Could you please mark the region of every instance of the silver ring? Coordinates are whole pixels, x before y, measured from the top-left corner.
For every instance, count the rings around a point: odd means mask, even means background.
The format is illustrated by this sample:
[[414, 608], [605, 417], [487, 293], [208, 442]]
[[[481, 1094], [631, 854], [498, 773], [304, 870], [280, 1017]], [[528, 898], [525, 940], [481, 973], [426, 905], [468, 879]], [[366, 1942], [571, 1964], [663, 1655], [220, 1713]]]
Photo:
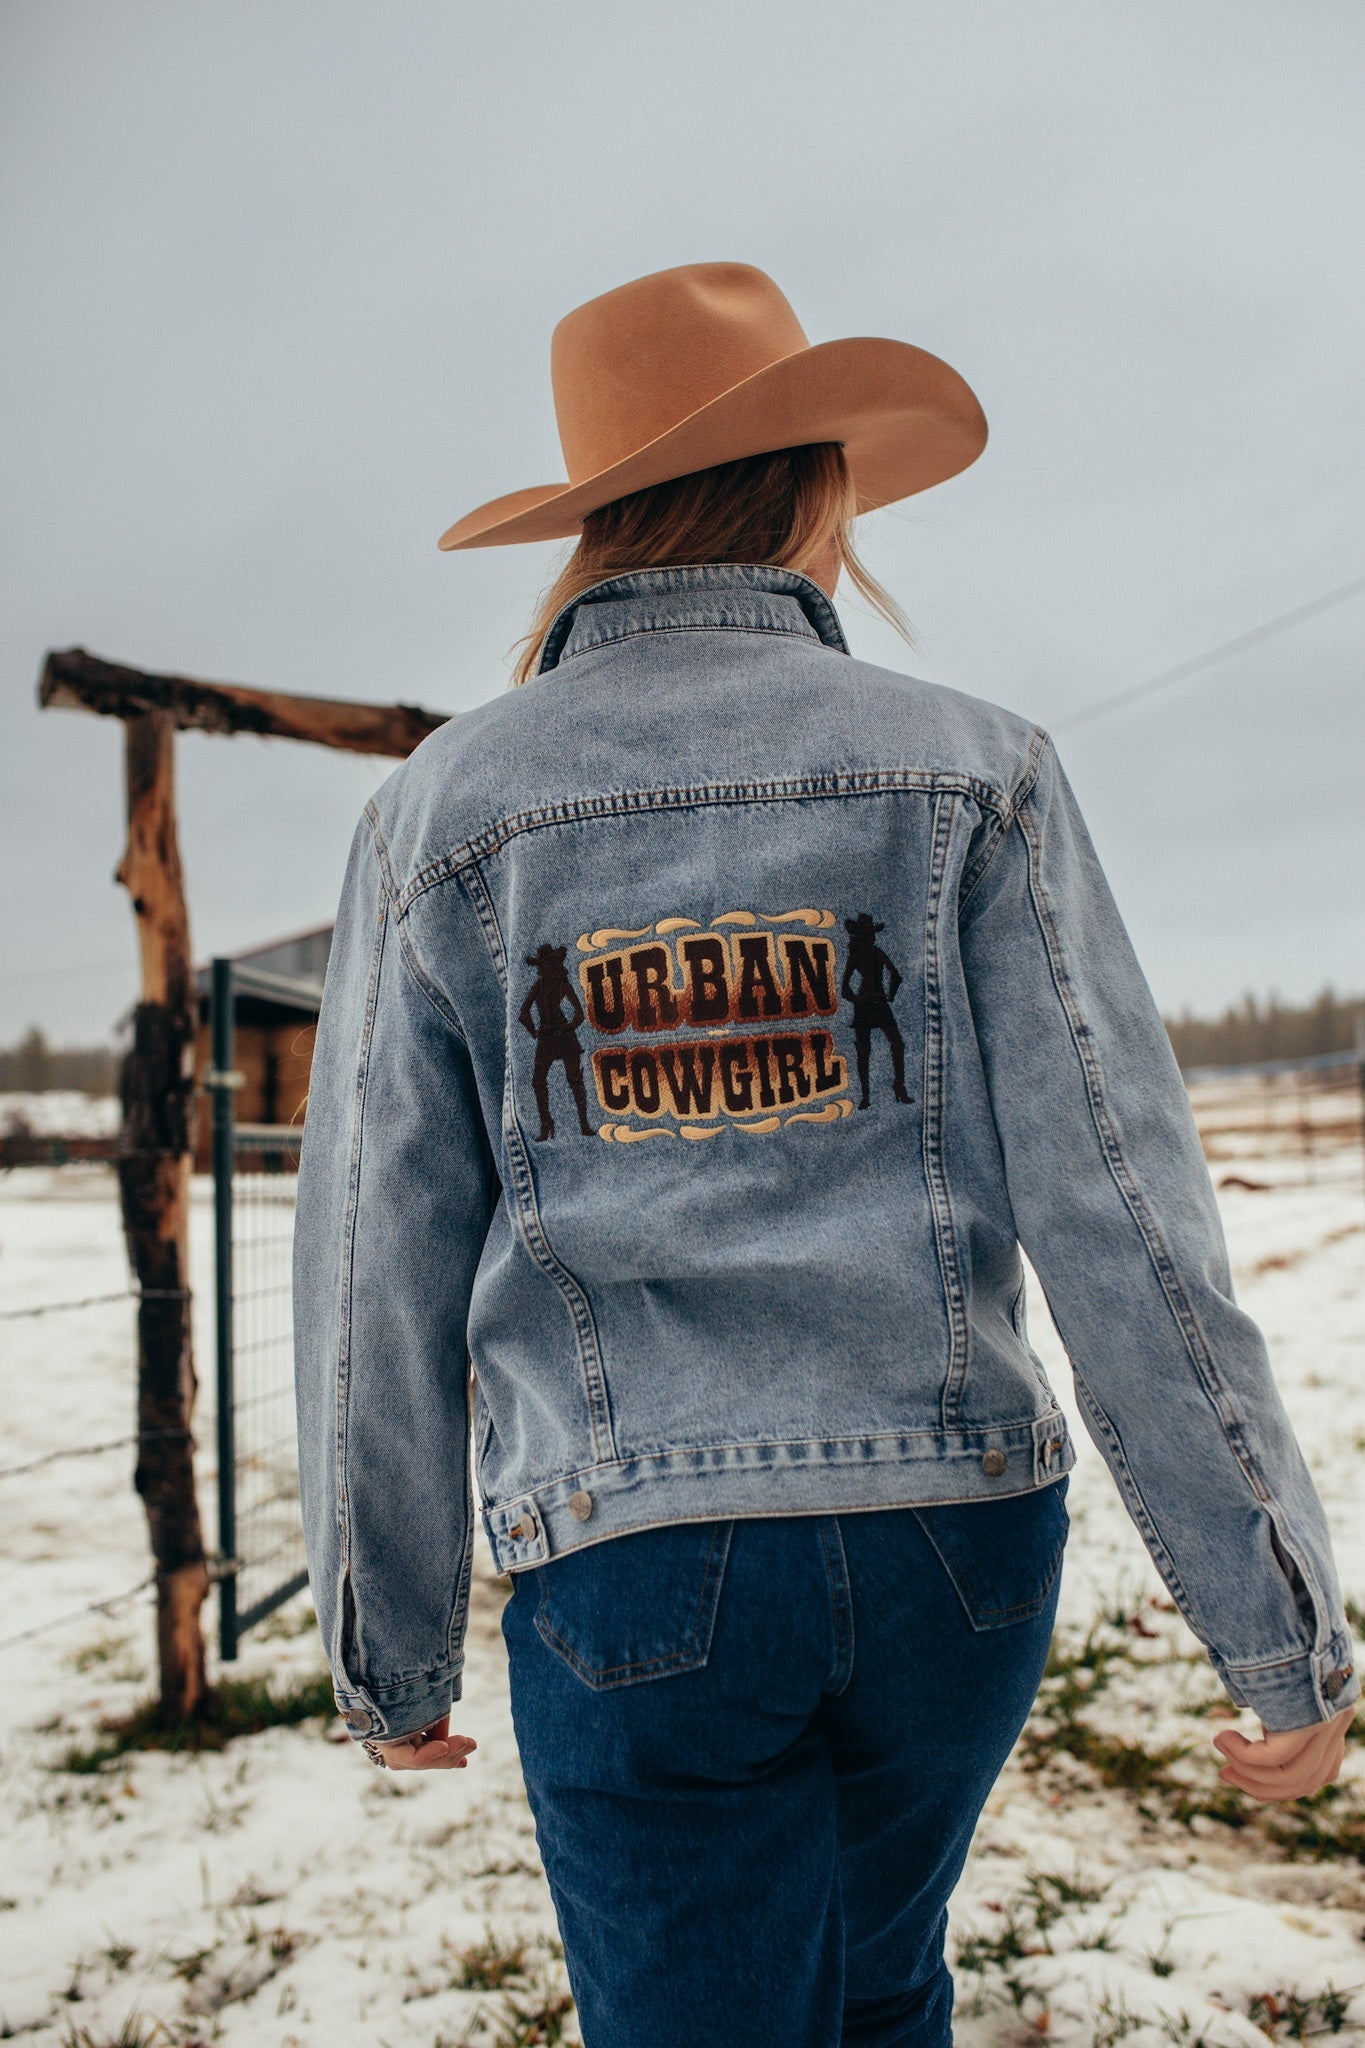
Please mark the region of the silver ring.
[[362, 1742], [362, 1747], [372, 1763], [380, 1768], [388, 1769], [387, 1761], [378, 1742], [367, 1738]]

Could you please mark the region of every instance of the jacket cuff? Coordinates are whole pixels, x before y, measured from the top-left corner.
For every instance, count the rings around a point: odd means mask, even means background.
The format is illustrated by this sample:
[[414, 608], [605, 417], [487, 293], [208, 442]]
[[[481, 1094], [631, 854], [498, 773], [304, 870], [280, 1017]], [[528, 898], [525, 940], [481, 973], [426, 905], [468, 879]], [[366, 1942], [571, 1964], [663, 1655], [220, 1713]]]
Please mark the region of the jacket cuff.
[[417, 1732], [444, 1715], [461, 1696], [462, 1668], [458, 1666], [393, 1685], [369, 1688], [354, 1684], [333, 1684], [337, 1708], [354, 1742], [396, 1740]]
[[1267, 1733], [1306, 1727], [1316, 1722], [1329, 1720], [1359, 1699], [1361, 1690], [1349, 1636], [1341, 1631], [1320, 1651], [1299, 1653], [1291, 1657], [1253, 1665], [1229, 1665], [1214, 1654], [1213, 1663], [1233, 1703], [1255, 1712]]

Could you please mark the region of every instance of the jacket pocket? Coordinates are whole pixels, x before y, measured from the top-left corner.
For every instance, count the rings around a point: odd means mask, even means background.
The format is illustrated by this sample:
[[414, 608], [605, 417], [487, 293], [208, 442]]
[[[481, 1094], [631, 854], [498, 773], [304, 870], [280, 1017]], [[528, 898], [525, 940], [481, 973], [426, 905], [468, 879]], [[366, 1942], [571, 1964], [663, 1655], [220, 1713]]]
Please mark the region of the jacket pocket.
[[1060, 1568], [1070, 1521], [1065, 1503], [1067, 1477], [1048, 1486], [1011, 1498], [915, 1509], [916, 1518], [943, 1566], [975, 1631], [1006, 1627], [1038, 1616], [1047, 1602]]
[[603, 1691], [698, 1669], [707, 1662], [733, 1526], [729, 1521], [671, 1525], [625, 1534], [551, 1560], [530, 1574], [540, 1583], [535, 1625], [544, 1642], [594, 1691]]

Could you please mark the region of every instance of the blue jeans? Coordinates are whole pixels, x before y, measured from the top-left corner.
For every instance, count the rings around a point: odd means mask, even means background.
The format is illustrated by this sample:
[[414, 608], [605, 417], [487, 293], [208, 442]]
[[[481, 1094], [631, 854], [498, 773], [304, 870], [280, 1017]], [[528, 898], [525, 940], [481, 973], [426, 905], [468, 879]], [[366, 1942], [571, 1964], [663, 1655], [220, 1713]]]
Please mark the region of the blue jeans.
[[1066, 1481], [1011, 1499], [918, 1509], [675, 1524], [619, 1536], [518, 1574], [504, 1616], [516, 1737], [587, 2048], [936, 2048], [949, 2040], [953, 1986], [942, 1955], [947, 1906], [982, 1806], [1023, 1725], [1046, 1661], [1067, 1526]]

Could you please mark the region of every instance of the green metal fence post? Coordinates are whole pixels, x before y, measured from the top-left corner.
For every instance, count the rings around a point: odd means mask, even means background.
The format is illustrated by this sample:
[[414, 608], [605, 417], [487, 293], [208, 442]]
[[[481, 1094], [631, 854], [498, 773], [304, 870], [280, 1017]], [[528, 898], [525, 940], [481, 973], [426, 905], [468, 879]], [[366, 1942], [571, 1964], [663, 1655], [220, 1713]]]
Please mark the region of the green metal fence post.
[[211, 1003], [212, 1066], [208, 1079], [213, 1105], [212, 1148], [213, 1156], [215, 1239], [220, 1657], [226, 1663], [238, 1655], [233, 1317], [233, 1250], [234, 1092], [240, 1078], [234, 1070], [233, 962], [217, 957], [212, 962]]

